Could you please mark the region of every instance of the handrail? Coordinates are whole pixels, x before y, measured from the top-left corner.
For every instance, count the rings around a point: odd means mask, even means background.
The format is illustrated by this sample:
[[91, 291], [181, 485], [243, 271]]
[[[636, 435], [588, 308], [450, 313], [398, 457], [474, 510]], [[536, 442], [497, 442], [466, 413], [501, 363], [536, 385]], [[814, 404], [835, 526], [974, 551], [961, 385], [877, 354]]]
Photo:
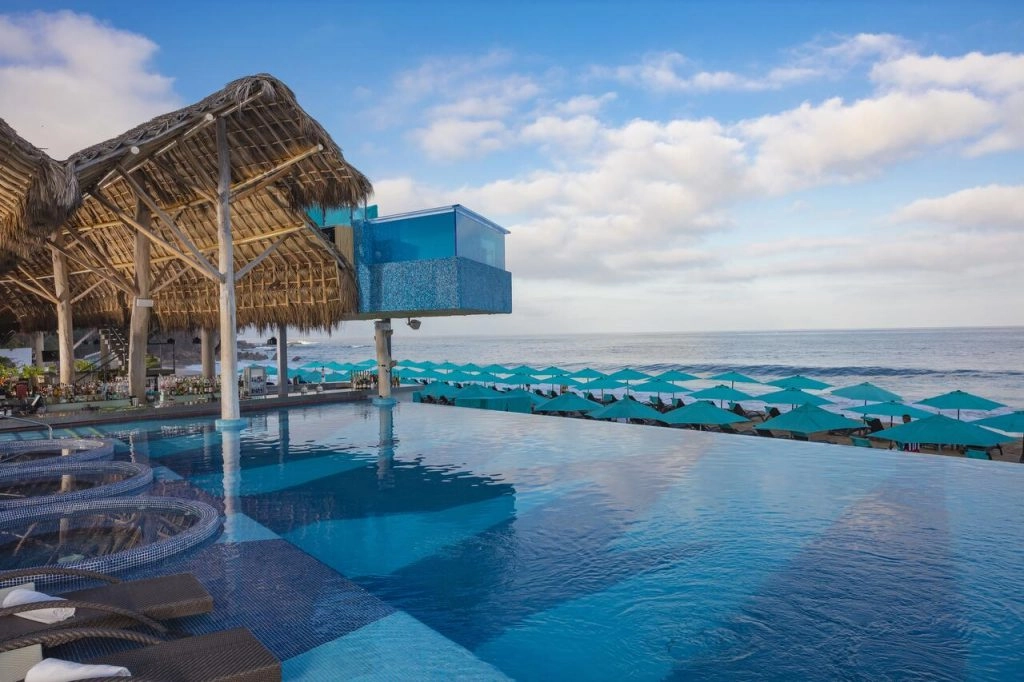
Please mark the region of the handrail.
[[43, 426], [47, 428], [49, 433], [49, 439], [54, 441], [53, 430], [52, 426], [41, 421], [6, 415], [0, 415], [0, 419], [8, 419], [38, 426]]

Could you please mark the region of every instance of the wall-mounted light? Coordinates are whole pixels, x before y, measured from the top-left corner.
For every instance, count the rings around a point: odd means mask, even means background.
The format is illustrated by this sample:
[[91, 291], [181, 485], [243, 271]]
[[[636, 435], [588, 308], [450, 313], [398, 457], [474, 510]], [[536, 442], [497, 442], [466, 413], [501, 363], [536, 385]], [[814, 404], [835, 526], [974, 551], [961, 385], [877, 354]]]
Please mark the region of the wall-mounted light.
[[422, 322], [420, 320], [416, 319], [409, 318], [407, 321], [407, 325], [414, 330], [418, 330], [421, 326]]

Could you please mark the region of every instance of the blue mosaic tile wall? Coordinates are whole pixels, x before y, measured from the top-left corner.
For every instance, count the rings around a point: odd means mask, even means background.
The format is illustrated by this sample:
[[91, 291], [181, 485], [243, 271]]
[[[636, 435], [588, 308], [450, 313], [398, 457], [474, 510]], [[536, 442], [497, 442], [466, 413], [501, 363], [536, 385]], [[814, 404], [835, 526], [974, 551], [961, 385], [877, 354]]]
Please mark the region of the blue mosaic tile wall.
[[464, 258], [457, 257], [445, 259], [394, 262], [371, 265], [358, 264], [359, 313], [400, 313], [423, 314], [434, 312], [510, 313], [512, 309], [512, 278], [509, 272]]

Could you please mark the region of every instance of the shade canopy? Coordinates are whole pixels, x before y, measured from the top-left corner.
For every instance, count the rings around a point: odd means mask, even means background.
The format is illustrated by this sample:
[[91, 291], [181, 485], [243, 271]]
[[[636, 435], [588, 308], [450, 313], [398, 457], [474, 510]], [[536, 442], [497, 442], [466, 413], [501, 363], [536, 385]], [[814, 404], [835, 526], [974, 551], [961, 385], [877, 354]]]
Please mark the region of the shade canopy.
[[1017, 411], [1008, 414], [1000, 415], [970, 422], [970, 423], [1011, 433], [1024, 433], [1024, 411]]
[[746, 400], [755, 400], [753, 396], [725, 385], [721, 384], [716, 386], [696, 391], [690, 394], [690, 397], [698, 399], [727, 400], [737, 401]]
[[942, 415], [932, 415], [932, 416], [873, 433], [869, 436], [904, 443], [927, 443], [943, 445], [968, 445], [984, 447], [990, 447], [1013, 440], [1013, 437], [997, 433], [970, 422], [965, 422]]
[[457, 364], [450, 361], [445, 361], [441, 363], [434, 366], [436, 369], [450, 371], [458, 370], [462, 367]]
[[701, 378], [679, 370], [669, 370], [655, 376], [654, 378], [664, 381], [681, 382], [698, 380]]
[[572, 373], [568, 376], [581, 379], [593, 379], [606, 377], [607, 375], [595, 369], [587, 367]]
[[608, 375], [608, 378], [626, 381], [630, 381], [648, 379], [651, 377], [646, 374], [630, 368], [624, 368]]
[[669, 382], [655, 379], [653, 379], [635, 385], [631, 387], [635, 392], [654, 393], [668, 393], [672, 394], [679, 393], [687, 393], [687, 390]]
[[613, 390], [626, 388], [626, 384], [620, 381], [608, 377], [606, 378], [596, 379], [586, 383], [581, 388], [588, 390]]
[[831, 403], [832, 401], [817, 395], [807, 393], [797, 388], [787, 388], [783, 390], [757, 396], [754, 398], [767, 404], [784, 405], [790, 405], [795, 406], [808, 404], [817, 406]]
[[538, 378], [530, 374], [518, 373], [514, 373], [500, 380], [497, 382], [507, 385], [532, 385], [542, 383]]
[[485, 371], [483, 371], [476, 374], [471, 375], [472, 377], [471, 381], [479, 383], [501, 383], [503, 380], [496, 375]]
[[986, 411], [1006, 406], [1001, 403], [959, 390], [950, 392], [916, 402], [920, 404], [940, 409], [957, 410], [958, 414], [962, 410], [977, 410]]
[[735, 382], [759, 384], [761, 382], [741, 373], [733, 371], [728, 371], [726, 372], [717, 374], [713, 376], [709, 377], [709, 379], [717, 381], [728, 381], [734, 386]]
[[757, 430], [772, 430], [787, 431], [802, 434], [810, 434], [837, 429], [853, 429], [863, 427], [863, 423], [823, 409], [814, 405], [803, 404], [790, 411], [756, 426]]
[[457, 397], [462, 398], [487, 398], [495, 396], [499, 394], [491, 388], [486, 388], [477, 384], [471, 384], [460, 389], [457, 389]]
[[897, 402], [902, 401], [902, 397], [892, 392], [868, 382], [864, 382], [859, 384], [832, 390], [831, 394], [837, 396], [853, 400], [861, 400], [871, 402], [885, 402], [890, 401]]
[[767, 382], [764, 382], [768, 385], [776, 386], [782, 388], [792, 388], [804, 390], [817, 390], [829, 388], [830, 384], [801, 375], [795, 375], [782, 378]]
[[590, 412], [590, 416], [595, 419], [645, 419], [663, 421], [663, 415], [652, 408], [628, 397]]
[[534, 373], [541, 376], [552, 377], [564, 376], [570, 374], [569, 372], [561, 368], [553, 366], [549, 366], [535, 371]]
[[460, 369], [467, 372], [473, 372], [473, 373], [481, 371], [482, 368], [478, 365], [474, 363], [470, 362], [471, 363], [466, 363], [460, 366]]
[[663, 414], [661, 418], [666, 424], [685, 425], [720, 425], [744, 422], [749, 420], [733, 412], [718, 407], [707, 401], [701, 400]]
[[435, 382], [424, 387], [418, 392], [423, 396], [439, 398], [443, 397], [448, 398], [453, 398], [459, 395], [459, 390], [447, 384], [440, 382]]
[[564, 393], [536, 407], [534, 411], [541, 412], [591, 412], [589, 411], [600, 409], [602, 405], [579, 396], [570, 392], [571, 393]]
[[510, 368], [506, 371], [516, 374], [534, 375], [538, 372], [533, 368], [525, 365], [521, 365], [516, 367]]
[[512, 373], [510, 369], [500, 364], [492, 363], [481, 368], [481, 371], [488, 372], [495, 374], [507, 374]]
[[914, 419], [927, 418], [935, 414], [909, 405], [898, 402], [889, 401], [884, 402], [846, 408], [847, 411], [854, 412], [866, 415], [877, 416], [899, 417], [907, 415]]

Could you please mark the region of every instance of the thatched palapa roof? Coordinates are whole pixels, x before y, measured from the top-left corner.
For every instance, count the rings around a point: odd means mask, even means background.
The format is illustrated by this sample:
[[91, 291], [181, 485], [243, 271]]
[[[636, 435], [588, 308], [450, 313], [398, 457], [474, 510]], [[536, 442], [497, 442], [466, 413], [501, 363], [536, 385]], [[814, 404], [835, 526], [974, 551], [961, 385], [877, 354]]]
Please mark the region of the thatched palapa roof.
[[[360, 205], [373, 190], [367, 178], [347, 162], [337, 144], [298, 104], [293, 93], [279, 80], [264, 74], [237, 80], [196, 104], [156, 118], [121, 135], [71, 156], [61, 167], [76, 179], [82, 203], [55, 236], [69, 263], [76, 326], [128, 323], [134, 280], [137, 194], [144, 193], [151, 218], [154, 322], [167, 330], [217, 326], [219, 289], [202, 260], [217, 268], [217, 173], [216, 120], [225, 120], [231, 160], [231, 219], [236, 272], [261, 255], [265, 257], [236, 283], [237, 324], [267, 327], [282, 322], [305, 329], [330, 327], [356, 309], [356, 292], [351, 265], [306, 217], [307, 208]], [[27, 290], [53, 291], [50, 249], [38, 249], [0, 277], [0, 295], [21, 321], [24, 330], [53, 328], [54, 311]], [[10, 228], [13, 240], [26, 228], [25, 218]], [[266, 249], [277, 242], [276, 250], [265, 256]], [[202, 254], [198, 265], [192, 248]]]
[[0, 118], [0, 252], [22, 256], [39, 247], [43, 239], [59, 226], [78, 205], [80, 201], [77, 180], [74, 173], [22, 138], [4, 120]]

